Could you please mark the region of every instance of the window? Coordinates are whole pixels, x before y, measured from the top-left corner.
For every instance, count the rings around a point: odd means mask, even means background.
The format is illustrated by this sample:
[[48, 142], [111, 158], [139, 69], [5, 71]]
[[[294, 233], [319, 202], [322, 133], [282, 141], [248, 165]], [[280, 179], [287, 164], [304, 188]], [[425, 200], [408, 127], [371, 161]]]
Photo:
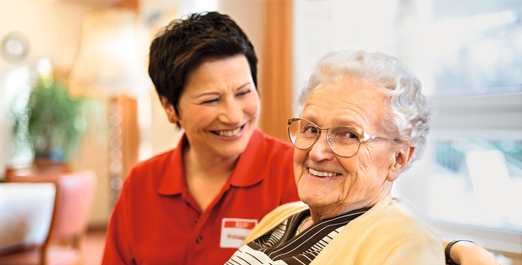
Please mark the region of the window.
[[[411, 171], [403, 175], [396, 185], [395, 194], [404, 197], [423, 213], [437, 229], [439, 234], [451, 237], [469, 238], [490, 249], [520, 254], [522, 226], [522, 48], [522, 6], [519, 1], [502, 0], [496, 1], [454, 1], [434, 0], [426, 7], [428, 15], [422, 18], [422, 28], [409, 29], [409, 33], [418, 33], [427, 38], [422, 46], [414, 49], [415, 56], [410, 56], [409, 63], [422, 73], [420, 77], [438, 111], [429, 138], [429, 144], [423, 159], [415, 163]], [[412, 57], [418, 57], [422, 60], [414, 61]], [[412, 40], [405, 38], [405, 43]]]
[[521, 114], [522, 96], [522, 5], [517, 1], [451, 1], [435, 0], [433, 4], [433, 19], [429, 25], [432, 30], [432, 40], [437, 44], [431, 46], [432, 73], [433, 83], [432, 97], [440, 113], [433, 126], [432, 151], [435, 155], [431, 157], [435, 166], [428, 178], [428, 216], [434, 220], [512, 232], [522, 233], [522, 145]]
[[[520, 232], [522, 228], [522, 181], [522, 141], [514, 135], [510, 136], [500, 131], [495, 134], [504, 136], [503, 139], [496, 139], [472, 138], [467, 135], [452, 139], [442, 139], [434, 141], [435, 146], [436, 162], [435, 170], [430, 174], [428, 181], [428, 215], [431, 219], [439, 221], [514, 232]], [[459, 136], [459, 132], [453, 132], [453, 136]]]
[[[3, 92], [5, 101], [3, 102], [2, 107], [6, 114], [5, 116], [9, 119], [12, 113], [20, 113], [28, 101], [31, 88], [30, 89], [31, 72], [29, 66], [22, 66], [15, 69], [6, 74], [3, 83], [4, 90]], [[6, 144], [6, 152], [4, 152], [10, 156], [5, 158], [5, 162], [9, 162], [15, 166], [27, 164], [31, 161], [33, 154], [27, 143], [22, 140], [20, 141], [9, 141], [9, 144]], [[6, 140], [11, 140], [11, 128], [9, 128]], [[14, 143], [21, 144], [15, 148], [20, 152], [15, 153]]]
[[490, 93], [520, 92], [522, 84], [522, 6], [519, 1], [448, 1], [438, 0], [433, 2], [433, 19], [431, 23], [433, 44], [430, 48], [432, 56], [434, 66], [433, 69], [435, 94], [452, 96], [457, 95], [470, 95]]
[[415, 163], [411, 169], [400, 177], [394, 186], [393, 194], [403, 198], [434, 225], [441, 236], [471, 239], [490, 249], [511, 252], [520, 256], [522, 243], [522, 105], [522, 6], [519, 0], [477, 0], [385, 1], [333, 1], [294, 1], [294, 36], [294, 97], [297, 98], [318, 59], [328, 51], [337, 49], [358, 48], [381, 51], [395, 55], [421, 80], [425, 92], [432, 100], [438, 112], [428, 139], [429, 143], [423, 158]]

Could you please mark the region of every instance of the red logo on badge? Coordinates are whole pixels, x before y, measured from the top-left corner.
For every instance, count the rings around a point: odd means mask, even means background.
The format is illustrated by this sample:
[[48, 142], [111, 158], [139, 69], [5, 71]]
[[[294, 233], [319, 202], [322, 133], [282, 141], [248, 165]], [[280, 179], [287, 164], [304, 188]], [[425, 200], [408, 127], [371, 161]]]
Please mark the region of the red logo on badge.
[[249, 230], [254, 228], [256, 224], [256, 222], [250, 221], [225, 221], [224, 223], [224, 227], [227, 228], [234, 228], [249, 229]]

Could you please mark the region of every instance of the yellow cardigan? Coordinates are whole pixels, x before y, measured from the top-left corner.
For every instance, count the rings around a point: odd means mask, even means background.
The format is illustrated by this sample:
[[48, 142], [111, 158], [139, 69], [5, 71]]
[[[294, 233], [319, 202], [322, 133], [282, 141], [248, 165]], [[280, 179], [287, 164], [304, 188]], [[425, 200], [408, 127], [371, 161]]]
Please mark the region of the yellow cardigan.
[[[321, 265], [330, 264], [334, 265], [347, 264], [379, 265], [384, 264], [445, 264], [444, 255], [440, 240], [429, 227], [422, 222], [417, 214], [410, 206], [389, 194], [364, 214], [348, 223], [342, 230], [313, 261], [310, 265]], [[273, 229], [292, 215], [309, 208], [306, 204], [299, 201], [282, 205], [266, 215], [250, 234], [245, 243], [263, 235]]]

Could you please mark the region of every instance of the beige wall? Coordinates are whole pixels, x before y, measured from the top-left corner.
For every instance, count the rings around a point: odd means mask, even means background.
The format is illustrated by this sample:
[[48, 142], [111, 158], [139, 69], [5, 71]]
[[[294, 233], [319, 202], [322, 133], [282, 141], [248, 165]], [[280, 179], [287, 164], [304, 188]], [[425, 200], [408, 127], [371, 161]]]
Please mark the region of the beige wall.
[[[4, 84], [5, 75], [21, 66], [28, 66], [33, 70], [38, 60], [45, 57], [49, 58], [54, 67], [63, 71], [69, 71], [75, 61], [80, 43], [82, 18], [85, 13], [94, 7], [76, 4], [55, 3], [51, 1], [29, 0], [19, 0], [15, 1], [5, 0], [0, 0], [0, 38], [13, 31], [21, 32], [29, 38], [30, 46], [29, 54], [26, 59], [18, 63], [9, 63], [0, 57], [0, 151], [0, 174], [3, 175], [4, 170], [11, 156], [8, 124], [5, 122], [7, 109], [9, 104]], [[75, 162], [73, 166], [78, 169], [93, 168], [98, 175], [97, 192], [91, 219], [95, 221], [105, 220], [108, 215], [108, 210], [105, 206], [103, 188], [103, 168], [99, 169], [97, 165], [102, 163], [103, 153], [99, 160], [91, 159], [87, 156], [80, 155], [79, 163]], [[95, 148], [99, 148], [100, 144], [98, 142]]]
[[27, 65], [34, 67], [36, 62], [43, 57], [48, 57], [56, 67], [65, 69], [70, 68], [74, 62], [78, 48], [80, 37], [81, 18], [88, 8], [83, 6], [53, 4], [49, 1], [23, 0], [12, 1], [8, 0], [0, 0], [0, 39], [3, 39], [8, 33], [16, 31], [26, 35], [30, 43], [30, 48], [28, 56], [24, 61], [17, 63], [9, 63], [0, 57], [0, 151], [0, 172], [4, 171], [5, 163], [10, 157], [9, 129], [5, 117], [8, 105], [7, 91], [4, 91], [4, 78], [7, 73], [23, 66]]

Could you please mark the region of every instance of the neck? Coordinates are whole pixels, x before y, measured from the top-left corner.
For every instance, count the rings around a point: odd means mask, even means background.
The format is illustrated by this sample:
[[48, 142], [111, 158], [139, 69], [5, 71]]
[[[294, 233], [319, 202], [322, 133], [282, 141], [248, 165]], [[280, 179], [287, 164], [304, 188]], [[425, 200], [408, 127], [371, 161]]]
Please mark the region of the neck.
[[190, 193], [194, 198], [203, 212], [215, 199], [223, 188], [232, 173], [237, 161], [238, 156], [231, 158], [219, 158], [203, 153], [196, 152], [193, 148], [187, 147], [183, 152], [183, 161], [188, 189]]
[[191, 148], [189, 144], [183, 151], [183, 160], [185, 171], [187, 177], [196, 175], [202, 177], [212, 178], [226, 175], [227, 179], [234, 169], [239, 156], [231, 157], [217, 157], [209, 154], [205, 152], [199, 152], [193, 148]]
[[320, 221], [338, 216], [348, 212], [367, 207], [371, 207], [386, 197], [391, 191], [392, 183], [387, 181], [387, 183], [381, 187], [379, 192], [375, 196], [364, 199], [347, 205], [342, 203], [337, 204], [333, 205], [322, 206], [316, 207], [312, 205], [309, 205], [313, 223], [316, 223]]

